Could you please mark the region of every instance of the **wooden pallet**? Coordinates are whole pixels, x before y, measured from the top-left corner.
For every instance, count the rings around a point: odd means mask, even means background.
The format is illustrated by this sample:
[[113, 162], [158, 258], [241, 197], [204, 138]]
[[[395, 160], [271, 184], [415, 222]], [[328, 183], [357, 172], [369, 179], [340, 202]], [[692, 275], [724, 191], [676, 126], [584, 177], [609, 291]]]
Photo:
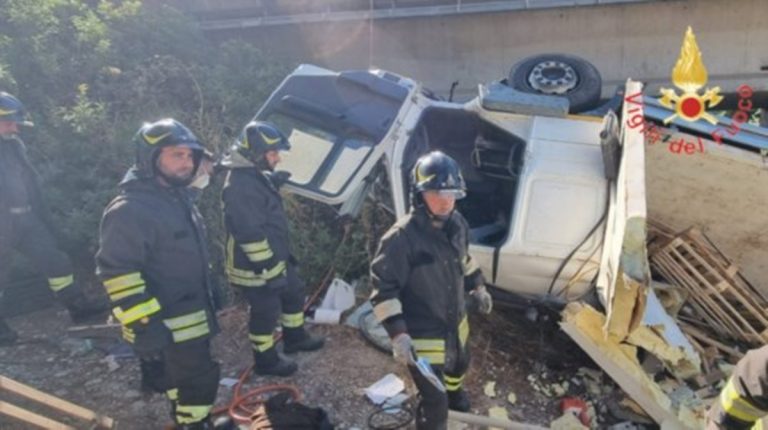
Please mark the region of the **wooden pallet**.
[[739, 272], [738, 267], [734, 264], [698, 229], [690, 229], [670, 239], [668, 235], [655, 243], [653, 249], [649, 249], [652, 267], [669, 281], [684, 288], [689, 294], [689, 303], [701, 320], [716, 334], [725, 338], [742, 341], [756, 346], [768, 343], [768, 299], [748, 282]]
[[670, 242], [677, 236], [677, 232], [669, 226], [655, 219], [647, 219], [647, 247], [649, 255], [666, 245]]

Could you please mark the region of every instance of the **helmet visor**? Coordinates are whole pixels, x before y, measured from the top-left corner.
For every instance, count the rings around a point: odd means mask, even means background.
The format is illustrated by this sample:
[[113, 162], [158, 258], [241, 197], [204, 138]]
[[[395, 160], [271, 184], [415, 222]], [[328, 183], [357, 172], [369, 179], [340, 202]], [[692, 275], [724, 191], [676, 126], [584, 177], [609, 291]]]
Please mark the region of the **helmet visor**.
[[451, 197], [457, 200], [464, 198], [466, 194], [465, 190], [461, 189], [444, 189], [440, 190], [428, 190], [435, 193], [441, 197]]

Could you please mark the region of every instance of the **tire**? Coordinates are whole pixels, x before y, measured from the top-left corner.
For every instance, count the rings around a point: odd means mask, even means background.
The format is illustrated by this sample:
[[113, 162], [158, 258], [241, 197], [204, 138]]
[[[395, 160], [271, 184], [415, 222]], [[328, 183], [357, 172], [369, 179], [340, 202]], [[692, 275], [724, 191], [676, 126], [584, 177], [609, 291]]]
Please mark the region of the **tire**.
[[517, 90], [528, 93], [560, 96], [568, 98], [570, 105], [569, 112], [574, 113], [586, 111], [595, 108], [600, 100], [602, 81], [599, 71], [589, 62], [578, 57], [562, 54], [543, 54], [524, 59], [511, 67], [507, 84]]

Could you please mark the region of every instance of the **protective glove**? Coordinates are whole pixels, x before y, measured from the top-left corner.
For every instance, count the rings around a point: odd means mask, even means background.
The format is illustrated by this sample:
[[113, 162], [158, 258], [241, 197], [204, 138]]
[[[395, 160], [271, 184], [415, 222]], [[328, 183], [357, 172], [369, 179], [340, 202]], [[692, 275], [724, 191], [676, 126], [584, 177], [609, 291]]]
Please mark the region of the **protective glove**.
[[151, 321], [147, 324], [136, 324], [131, 327], [136, 336], [133, 345], [134, 351], [139, 358], [146, 361], [155, 361], [163, 359], [163, 352], [173, 341], [172, 332], [159, 320]]
[[401, 333], [391, 340], [393, 352], [393, 356], [397, 362], [406, 365], [413, 365], [415, 362], [415, 354], [412, 339], [408, 333]]
[[493, 303], [491, 295], [487, 291], [486, 287], [481, 285], [470, 292], [470, 296], [474, 298], [477, 306], [477, 310], [481, 313], [488, 314], [492, 311]]

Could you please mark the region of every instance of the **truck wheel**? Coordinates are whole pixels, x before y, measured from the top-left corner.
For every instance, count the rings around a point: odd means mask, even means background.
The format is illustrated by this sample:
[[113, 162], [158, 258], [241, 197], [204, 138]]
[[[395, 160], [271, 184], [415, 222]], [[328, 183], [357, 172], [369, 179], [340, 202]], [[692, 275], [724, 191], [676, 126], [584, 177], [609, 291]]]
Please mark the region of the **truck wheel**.
[[582, 112], [596, 107], [600, 99], [602, 83], [598, 70], [589, 62], [578, 57], [562, 54], [544, 54], [526, 58], [517, 63], [511, 68], [507, 84], [517, 90], [536, 94], [555, 95], [566, 97], [570, 104], [570, 113]]

